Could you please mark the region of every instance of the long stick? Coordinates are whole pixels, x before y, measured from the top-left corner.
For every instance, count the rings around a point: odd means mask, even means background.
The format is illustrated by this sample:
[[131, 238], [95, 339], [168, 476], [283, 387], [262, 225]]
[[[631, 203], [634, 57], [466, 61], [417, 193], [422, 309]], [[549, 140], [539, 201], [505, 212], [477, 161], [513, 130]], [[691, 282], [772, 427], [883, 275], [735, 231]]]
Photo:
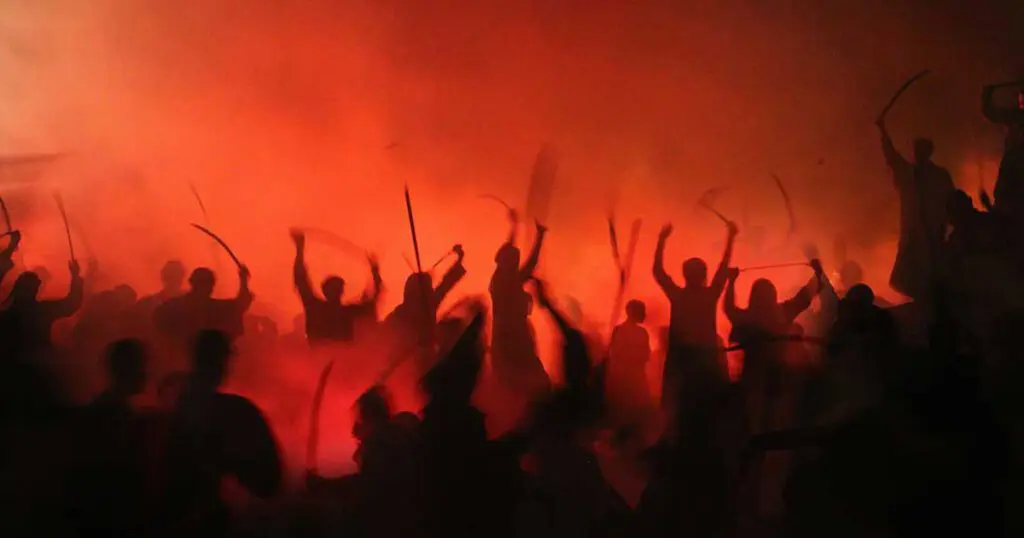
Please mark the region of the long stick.
[[808, 262], [791, 262], [793, 263], [774, 264], [772, 265], [754, 266], [740, 269], [741, 272], [745, 272], [752, 271], [772, 269], [794, 267], [809, 266]]
[[74, 247], [71, 235], [69, 223], [64, 205], [59, 193], [54, 195], [54, 197], [63, 220], [69, 247], [71, 261], [76, 261], [76, 255], [75, 257]]
[[407, 212], [414, 249], [415, 259], [417, 272], [422, 273], [422, 268], [421, 259], [413, 212], [411, 203], [411, 199], [408, 185], [406, 185], [404, 191]]
[[404, 192], [409, 223], [414, 249], [417, 274], [415, 276], [418, 282], [418, 286], [421, 290], [424, 313], [424, 325], [422, 328], [425, 339], [424, 344], [428, 350], [432, 348], [433, 334], [432, 326], [436, 321], [436, 315], [434, 311], [435, 306], [430, 304], [430, 293], [424, 285], [426, 282], [423, 277], [423, 273], [421, 259], [410, 194], [408, 186], [406, 184]]

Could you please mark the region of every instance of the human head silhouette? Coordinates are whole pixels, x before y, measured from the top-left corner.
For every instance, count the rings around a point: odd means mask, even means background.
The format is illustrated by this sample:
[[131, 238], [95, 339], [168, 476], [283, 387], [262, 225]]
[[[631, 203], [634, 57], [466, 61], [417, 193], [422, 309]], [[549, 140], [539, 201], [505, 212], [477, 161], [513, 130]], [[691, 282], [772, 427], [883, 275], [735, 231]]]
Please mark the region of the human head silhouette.
[[324, 279], [321, 285], [321, 289], [325, 299], [329, 302], [334, 303], [340, 303], [344, 294], [345, 286], [345, 281], [340, 276], [332, 275]]
[[217, 389], [224, 381], [227, 374], [228, 361], [233, 352], [232, 344], [229, 338], [225, 333], [215, 330], [204, 330], [199, 332], [194, 342], [193, 353], [193, 367], [192, 376], [195, 381], [208, 388]]
[[915, 162], [919, 164], [930, 162], [935, 150], [934, 144], [932, 140], [925, 138], [919, 138], [914, 140], [913, 149]]
[[174, 293], [179, 291], [183, 288], [185, 279], [186, 271], [184, 264], [180, 261], [176, 260], [170, 260], [164, 264], [161, 270], [160, 275], [163, 290]]
[[212, 296], [216, 281], [215, 273], [211, 269], [204, 267], [199, 267], [194, 270], [190, 276], [189, 281], [192, 293], [204, 297], [208, 297]]
[[683, 274], [686, 287], [703, 287], [707, 285], [707, 280], [708, 268], [706, 262], [699, 258], [690, 258], [683, 263]]

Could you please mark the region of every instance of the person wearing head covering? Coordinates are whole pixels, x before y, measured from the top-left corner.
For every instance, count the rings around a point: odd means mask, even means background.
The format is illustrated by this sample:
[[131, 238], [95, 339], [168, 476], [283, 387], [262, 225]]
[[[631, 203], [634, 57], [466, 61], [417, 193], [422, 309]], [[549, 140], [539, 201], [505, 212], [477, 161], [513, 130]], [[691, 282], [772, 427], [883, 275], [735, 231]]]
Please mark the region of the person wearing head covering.
[[[1024, 158], [1024, 87], [1018, 90], [1015, 106], [998, 107], [993, 103], [995, 91], [1001, 86], [986, 86], [982, 93], [982, 110], [984, 117], [993, 123], [1003, 126], [1006, 130], [1005, 145], [993, 194], [994, 209], [999, 212], [1020, 222], [1024, 221]], [[1024, 229], [1018, 226], [1018, 230]]]
[[907, 160], [896, 149], [883, 121], [879, 120], [877, 124], [881, 134], [882, 149], [887, 163], [892, 172], [900, 203], [900, 236], [896, 258], [890, 278], [891, 288], [916, 301], [928, 300], [935, 285], [941, 264], [942, 246], [948, 220], [946, 209], [947, 200], [955, 188], [951, 176], [947, 170], [931, 161], [935, 148], [931, 139], [919, 138], [913, 142], [913, 162]]
[[748, 432], [758, 433], [772, 428], [779, 414], [776, 409], [785, 372], [785, 354], [790, 344], [793, 326], [797, 317], [809, 308], [822, 280], [822, 269], [819, 261], [812, 260], [815, 275], [796, 295], [785, 301], [779, 301], [776, 286], [769, 279], [756, 279], [751, 288], [747, 308], [741, 310], [736, 303], [735, 284], [740, 272], [734, 268], [729, 271], [729, 280], [725, 292], [724, 311], [732, 326], [730, 340], [743, 348], [743, 366], [739, 382], [747, 410]]
[[529, 399], [548, 390], [549, 379], [537, 354], [533, 331], [529, 319], [533, 300], [523, 287], [536, 269], [547, 229], [537, 222], [535, 242], [525, 262], [521, 264], [520, 251], [515, 244], [516, 217], [512, 211], [513, 228], [509, 238], [499, 249], [495, 257], [496, 266], [489, 285], [492, 305], [491, 354], [492, 368], [499, 382], [506, 388]]

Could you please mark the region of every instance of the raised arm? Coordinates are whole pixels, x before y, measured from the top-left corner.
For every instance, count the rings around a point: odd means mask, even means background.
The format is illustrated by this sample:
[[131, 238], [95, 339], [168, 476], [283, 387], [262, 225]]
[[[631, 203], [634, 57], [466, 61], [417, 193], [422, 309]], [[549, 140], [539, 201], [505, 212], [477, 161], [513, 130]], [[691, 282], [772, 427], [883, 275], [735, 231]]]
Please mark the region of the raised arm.
[[20, 231], [15, 230], [10, 233], [10, 239], [7, 247], [0, 251], [0, 281], [1, 283], [8, 273], [14, 268], [13, 255], [19, 246], [20, 245], [21, 237]]
[[782, 308], [788, 323], [792, 323], [797, 317], [810, 307], [811, 303], [819, 288], [824, 278], [824, 273], [819, 260], [811, 260], [811, 265], [815, 272], [814, 277], [793, 297], [783, 303]]
[[307, 305], [315, 301], [316, 297], [314, 293], [305, 260], [305, 235], [301, 231], [293, 230], [291, 234], [296, 250], [293, 267], [293, 275], [294, 285], [303, 304]]
[[461, 245], [456, 244], [452, 250], [456, 255], [456, 261], [443, 276], [441, 281], [433, 291], [433, 307], [441, 304], [447, 295], [463, 277], [466, 273], [463, 263], [464, 257], [464, 252]]
[[736, 306], [735, 289], [735, 284], [739, 274], [739, 268], [731, 268], [727, 270], [727, 284], [725, 290], [725, 294], [723, 306], [723, 310], [731, 324], [736, 324], [743, 312]]
[[368, 260], [370, 267], [372, 279], [372, 288], [368, 294], [364, 294], [363, 301], [364, 303], [375, 304], [379, 299], [383, 286], [378, 259], [373, 255], [369, 255]]
[[876, 123], [881, 135], [881, 146], [888, 166], [895, 171], [899, 171], [909, 166], [908, 162], [898, 151], [895, 147], [883, 121], [881, 119]]
[[527, 259], [520, 270], [520, 278], [524, 282], [530, 278], [535, 271], [538, 264], [543, 241], [547, 232], [547, 228], [538, 222], [536, 224], [536, 233], [533, 245]]
[[653, 275], [656, 282], [666, 295], [671, 295], [673, 291], [678, 288], [664, 268], [664, 252], [667, 239], [671, 234], [673, 230], [673, 226], [669, 223], [664, 225], [659, 235], [654, 257], [653, 268]]
[[68, 295], [61, 299], [43, 302], [50, 317], [56, 319], [68, 317], [73, 315], [78, 311], [82, 304], [84, 296], [84, 281], [81, 276], [80, 267], [77, 261], [72, 260], [69, 264], [69, 268], [71, 276], [70, 288]]
[[249, 286], [250, 276], [251, 278], [250, 272], [247, 267], [243, 265], [239, 269], [239, 289], [235, 298], [236, 305], [244, 312], [250, 307], [254, 299]]
[[711, 283], [711, 288], [714, 292], [716, 297], [721, 295], [726, 285], [728, 278], [729, 269], [734, 248], [735, 239], [738, 233], [738, 226], [734, 223], [730, 221], [727, 225], [728, 231], [727, 243], [722, 256]]

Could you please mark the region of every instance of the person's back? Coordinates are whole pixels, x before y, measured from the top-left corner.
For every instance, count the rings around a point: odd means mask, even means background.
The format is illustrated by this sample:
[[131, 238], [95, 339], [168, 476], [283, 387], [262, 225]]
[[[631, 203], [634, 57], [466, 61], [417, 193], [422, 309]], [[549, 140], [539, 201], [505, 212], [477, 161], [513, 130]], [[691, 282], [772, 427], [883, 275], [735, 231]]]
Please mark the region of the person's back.
[[228, 359], [232, 352], [229, 336], [216, 331], [204, 330], [196, 339], [193, 370], [186, 388], [181, 395], [172, 422], [167, 451], [168, 485], [166, 515], [168, 524], [181, 525], [181, 530], [217, 533], [225, 532], [227, 522], [227, 512], [220, 494], [221, 478], [234, 477], [245, 490], [258, 497], [270, 497], [279, 491], [282, 480], [280, 453], [266, 419], [258, 407], [244, 397], [217, 391], [225, 379]]

